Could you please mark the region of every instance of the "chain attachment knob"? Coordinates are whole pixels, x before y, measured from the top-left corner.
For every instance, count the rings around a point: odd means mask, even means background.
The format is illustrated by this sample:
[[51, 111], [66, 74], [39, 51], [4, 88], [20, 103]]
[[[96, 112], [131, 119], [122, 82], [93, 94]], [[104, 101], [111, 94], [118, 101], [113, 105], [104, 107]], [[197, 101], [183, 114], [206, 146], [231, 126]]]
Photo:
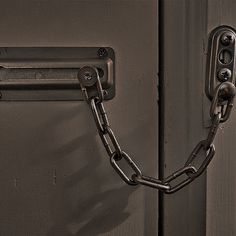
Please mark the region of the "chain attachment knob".
[[94, 85], [96, 84], [94, 83], [96, 83], [99, 76], [98, 70], [94, 67], [88, 66], [84, 66], [86, 67], [82, 67], [79, 71], [78, 74], [78, 78], [81, 84], [82, 82], [83, 86], [88, 87], [86, 86], [90, 87]]

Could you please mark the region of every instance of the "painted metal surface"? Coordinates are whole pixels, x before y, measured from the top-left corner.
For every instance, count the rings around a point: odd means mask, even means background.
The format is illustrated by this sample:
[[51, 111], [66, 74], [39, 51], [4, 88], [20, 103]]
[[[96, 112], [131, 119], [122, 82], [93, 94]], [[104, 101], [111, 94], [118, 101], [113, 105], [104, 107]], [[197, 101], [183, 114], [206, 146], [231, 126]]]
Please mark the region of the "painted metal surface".
[[[212, 168], [209, 169], [207, 177], [207, 206], [206, 210], [207, 218], [207, 236], [219, 236], [223, 235], [232, 236], [236, 235], [236, 204], [235, 197], [236, 199], [235, 184], [236, 177], [235, 166], [235, 156], [236, 148], [235, 150], [236, 128], [236, 112], [234, 107], [229, 123], [223, 127], [217, 137], [216, 145], [218, 149]], [[215, 27], [221, 25], [227, 25], [236, 28], [236, 17], [235, 12], [236, 6], [236, 2], [232, 0], [221, 1], [219, 0], [208, 0], [208, 6], [207, 29], [208, 33]]]
[[[0, 115], [1, 128], [0, 137], [1, 146], [0, 151], [0, 232], [2, 236], [16, 235], [20, 236], [31, 235], [37, 236], [102, 235], [120, 235], [151, 236], [157, 235], [158, 208], [157, 203], [157, 191], [141, 187], [137, 188], [124, 185], [111, 167], [98, 137], [92, 117], [86, 104], [82, 102], [66, 102], [0, 102]], [[112, 47], [116, 54], [116, 71], [117, 93], [113, 100], [105, 103], [114, 129], [122, 145], [149, 174], [156, 175], [158, 167], [157, 158], [157, 117], [158, 111], [157, 94], [157, 5], [155, 0], [116, 0], [110, 1], [102, 0], [78, 1], [58, 0], [8, 1], [2, 0], [1, 5], [0, 26], [1, 37], [0, 47], [102, 47]]]
[[[162, 93], [162, 107], [161, 111], [162, 117], [161, 127], [163, 149], [161, 153], [162, 157], [162, 176], [167, 176], [178, 168], [183, 166], [192, 150], [198, 141], [205, 138], [206, 132], [204, 125], [204, 108], [209, 112], [208, 100], [205, 94], [204, 88], [205, 82], [205, 59], [207, 40], [206, 23], [207, 5], [207, 1], [183, 0], [165, 0], [161, 1], [162, 22], [160, 35], [162, 36], [161, 44], [163, 43], [162, 54], [160, 59], [161, 63]], [[173, 195], [161, 195], [161, 214], [163, 219], [161, 231], [161, 235], [168, 236], [205, 236], [206, 218], [206, 183], [205, 174], [187, 187], [178, 192]], [[209, 119], [209, 113], [205, 116]]]
[[[204, 135], [209, 126], [209, 103], [205, 93], [206, 59], [208, 39], [213, 29], [222, 25], [226, 25], [236, 28], [236, 18], [235, 14], [236, 4], [235, 0], [210, 0], [192, 1], [184, 0], [178, 1], [172, 0], [162, 1], [163, 15], [163, 36], [164, 48], [162, 51], [162, 57], [163, 61], [161, 69], [163, 77], [163, 94], [164, 98], [162, 108], [164, 124], [162, 133], [164, 138], [163, 142], [164, 146], [162, 153], [163, 157], [162, 162], [162, 174], [167, 174], [182, 164], [195, 142]], [[163, 204], [161, 212], [164, 220], [162, 226], [161, 232], [166, 236], [177, 236], [181, 235], [186, 236], [218, 236], [227, 235], [231, 236], [236, 235], [235, 212], [236, 205], [235, 202], [235, 181], [236, 177], [235, 166], [235, 148], [234, 141], [236, 137], [235, 133], [236, 112], [234, 108], [230, 121], [220, 129], [215, 143], [217, 152], [214, 159], [208, 169], [207, 175], [194, 183], [186, 189], [172, 196], [162, 196], [162, 200]]]

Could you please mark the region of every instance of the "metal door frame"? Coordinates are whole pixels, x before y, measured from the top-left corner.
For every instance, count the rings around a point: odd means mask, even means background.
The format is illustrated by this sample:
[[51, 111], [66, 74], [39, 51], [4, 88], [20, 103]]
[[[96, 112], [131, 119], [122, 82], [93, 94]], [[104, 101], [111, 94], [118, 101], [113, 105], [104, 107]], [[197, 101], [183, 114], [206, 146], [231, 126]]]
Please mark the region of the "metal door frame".
[[[160, 178], [166, 176], [183, 165], [187, 159], [191, 151], [198, 141], [205, 137], [206, 131], [206, 126], [208, 113], [205, 113], [208, 107], [208, 101], [204, 92], [206, 51], [207, 39], [207, 0], [196, 1], [182, 0], [160, 0], [159, 4], [160, 40], [159, 46], [160, 50], [159, 68], [160, 72], [160, 116], [159, 120], [160, 134], [160, 149], [159, 153], [160, 163]], [[203, 175], [188, 186], [180, 191], [172, 195], [167, 195], [159, 194], [159, 217], [161, 220], [159, 226], [159, 236], [206, 236], [206, 175]]]

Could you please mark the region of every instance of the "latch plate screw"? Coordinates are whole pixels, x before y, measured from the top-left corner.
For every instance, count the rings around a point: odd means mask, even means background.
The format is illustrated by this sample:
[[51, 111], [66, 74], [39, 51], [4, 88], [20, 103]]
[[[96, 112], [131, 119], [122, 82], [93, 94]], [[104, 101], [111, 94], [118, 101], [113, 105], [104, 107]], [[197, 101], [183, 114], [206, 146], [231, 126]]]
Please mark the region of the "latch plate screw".
[[107, 52], [106, 48], [100, 48], [98, 51], [98, 56], [101, 58], [106, 58], [108, 55], [108, 50]]

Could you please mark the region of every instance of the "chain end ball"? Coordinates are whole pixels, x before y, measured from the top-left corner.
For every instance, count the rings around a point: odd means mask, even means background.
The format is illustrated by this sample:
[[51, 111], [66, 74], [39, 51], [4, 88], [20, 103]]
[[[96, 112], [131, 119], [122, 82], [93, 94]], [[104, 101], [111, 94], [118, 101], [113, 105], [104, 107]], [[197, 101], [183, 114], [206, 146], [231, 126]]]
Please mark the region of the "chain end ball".
[[219, 94], [219, 99], [223, 101], [233, 99], [235, 97], [236, 93], [236, 88], [233, 83], [229, 82], [225, 82], [221, 84]]

